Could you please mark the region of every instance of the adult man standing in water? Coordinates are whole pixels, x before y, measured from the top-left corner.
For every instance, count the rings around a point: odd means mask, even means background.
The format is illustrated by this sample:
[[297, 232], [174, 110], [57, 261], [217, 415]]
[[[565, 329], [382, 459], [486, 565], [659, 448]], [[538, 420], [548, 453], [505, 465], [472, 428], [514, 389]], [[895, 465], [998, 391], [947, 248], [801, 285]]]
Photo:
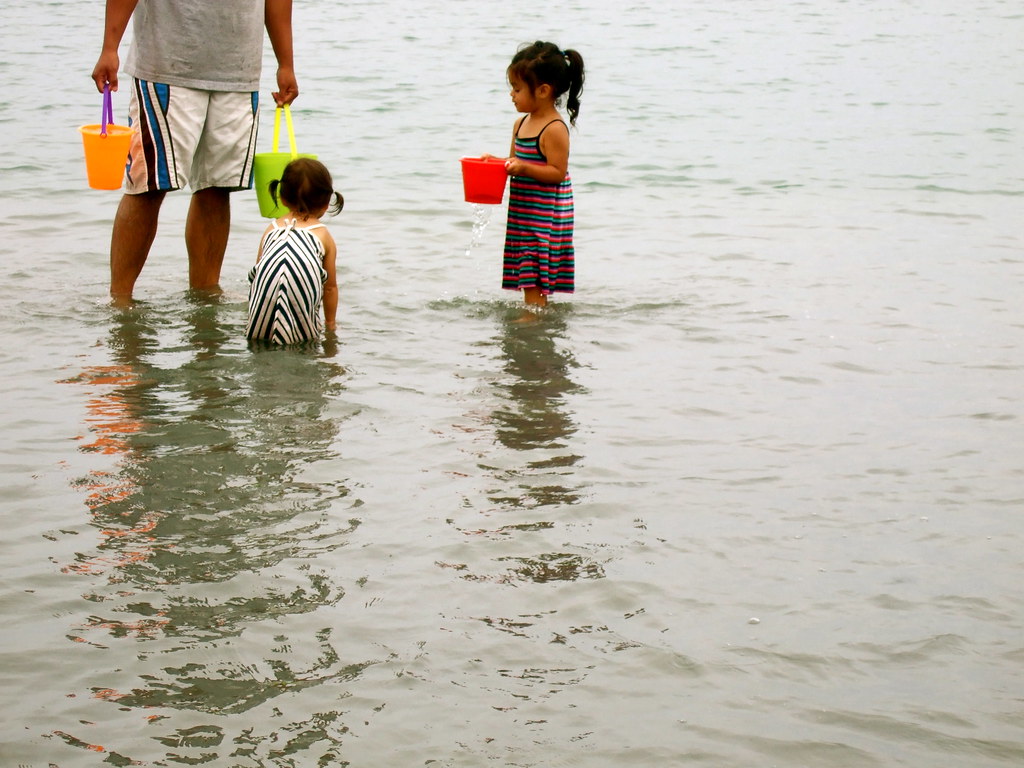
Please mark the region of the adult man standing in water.
[[277, 91], [272, 94], [278, 105], [290, 104], [299, 94], [293, 66], [292, 0], [107, 0], [103, 48], [91, 76], [101, 92], [106, 84], [117, 91], [119, 62], [118, 49], [129, 20], [133, 18], [133, 39], [124, 70], [133, 77], [130, 110], [132, 125], [139, 128], [132, 140], [123, 196], [115, 216], [110, 248], [111, 294], [115, 301], [129, 301], [156, 234], [160, 207], [167, 192], [188, 184], [193, 192], [185, 227], [190, 288], [217, 291], [230, 228], [230, 191], [250, 188], [258, 120], [258, 97], [265, 27], [277, 59]]

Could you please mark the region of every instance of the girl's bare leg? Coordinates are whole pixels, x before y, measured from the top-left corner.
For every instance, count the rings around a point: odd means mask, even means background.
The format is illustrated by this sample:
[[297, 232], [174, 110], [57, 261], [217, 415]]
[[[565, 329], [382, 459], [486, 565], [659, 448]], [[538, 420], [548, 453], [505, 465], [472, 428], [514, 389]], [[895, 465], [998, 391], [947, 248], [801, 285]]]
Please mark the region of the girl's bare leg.
[[541, 292], [539, 288], [535, 287], [529, 287], [523, 289], [524, 300], [527, 305], [538, 307], [547, 307], [547, 296]]

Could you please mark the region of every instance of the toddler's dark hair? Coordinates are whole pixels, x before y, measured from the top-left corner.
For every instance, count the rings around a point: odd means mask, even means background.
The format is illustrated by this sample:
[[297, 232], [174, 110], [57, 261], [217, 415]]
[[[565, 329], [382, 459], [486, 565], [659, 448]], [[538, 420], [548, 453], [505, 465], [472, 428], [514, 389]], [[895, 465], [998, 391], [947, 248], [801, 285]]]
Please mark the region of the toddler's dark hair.
[[289, 162], [283, 171], [281, 179], [270, 181], [269, 190], [276, 205], [278, 198], [295, 213], [310, 215], [327, 206], [332, 216], [340, 213], [344, 205], [344, 199], [340, 192], [334, 191], [332, 176], [326, 167], [316, 159], [299, 157]]
[[575, 124], [580, 108], [579, 98], [584, 84], [584, 64], [582, 56], [577, 51], [570, 49], [563, 51], [555, 44], [550, 42], [537, 41], [531, 44], [524, 44], [519, 48], [507, 70], [507, 76], [516, 78], [526, 84], [533, 92], [542, 84], [551, 85], [556, 100], [564, 94], [568, 93], [566, 105], [571, 124]]

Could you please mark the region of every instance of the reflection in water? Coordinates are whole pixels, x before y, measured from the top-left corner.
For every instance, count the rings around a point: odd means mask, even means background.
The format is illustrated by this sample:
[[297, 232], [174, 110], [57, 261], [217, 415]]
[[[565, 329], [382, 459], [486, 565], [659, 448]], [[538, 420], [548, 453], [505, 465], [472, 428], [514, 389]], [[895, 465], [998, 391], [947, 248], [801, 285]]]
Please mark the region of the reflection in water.
[[[81, 552], [63, 571], [88, 579], [93, 615], [69, 633], [69, 639], [104, 649], [118, 642], [142, 642], [136, 654], [141, 668], [126, 687], [123, 671], [96, 673], [92, 696], [124, 708], [187, 710], [195, 715], [243, 712], [290, 691], [356, 678], [370, 662], [345, 663], [336, 652], [329, 628], [291, 638], [286, 620], [337, 603], [345, 592], [328, 574], [311, 566], [315, 556], [343, 547], [360, 520], [334, 520], [340, 502], [350, 494], [343, 480], [312, 483], [302, 479], [312, 463], [329, 459], [338, 424], [322, 416], [328, 396], [340, 390], [343, 370], [331, 360], [332, 349], [248, 351], [241, 330], [224, 321], [218, 301], [191, 299], [184, 315], [163, 316], [142, 306], [119, 310], [109, 334], [110, 364], [89, 368], [72, 380], [96, 392], [88, 403], [87, 436], [81, 438], [80, 451], [115, 456], [116, 467], [94, 471], [81, 482], [99, 542], [92, 552]], [[175, 761], [193, 762], [189, 744], [205, 754], [223, 738], [218, 725], [201, 725], [154, 739], [175, 745]], [[229, 639], [270, 623], [265, 640], [243, 644], [256, 658], [241, 658]], [[248, 730], [243, 742], [277, 741], [278, 736]], [[300, 732], [317, 719], [336, 715], [321, 713], [284, 728]], [[57, 733], [65, 742], [96, 749], [74, 734]]]
[[[575, 467], [582, 457], [574, 451], [574, 436], [578, 428], [568, 397], [584, 390], [570, 377], [577, 364], [566, 342], [566, 321], [571, 307], [558, 305], [538, 314], [533, 321], [523, 322], [520, 308], [507, 308], [502, 317], [500, 348], [505, 377], [496, 385], [501, 401], [489, 417], [499, 445], [511, 451], [493, 466], [491, 458], [483, 466], [500, 484], [486, 491], [489, 503], [499, 507], [503, 516], [513, 513], [526, 516], [520, 521], [507, 523], [493, 530], [463, 530], [464, 534], [506, 540], [517, 535], [556, 528], [559, 510], [582, 501], [582, 490], [575, 478]], [[604, 577], [602, 566], [589, 557], [573, 552], [556, 551], [530, 555], [503, 555], [493, 559], [502, 569], [498, 574], [473, 574], [466, 563], [439, 563], [443, 567], [456, 569], [465, 580], [510, 583], [529, 581], [537, 583], [574, 581]]]
[[[592, 646], [609, 647], [611, 634], [604, 623], [580, 620], [593, 615], [594, 581], [605, 579], [604, 563], [596, 548], [582, 537], [590, 531], [583, 509], [590, 496], [580, 466], [583, 462], [577, 404], [586, 390], [573, 378], [578, 366], [566, 328], [572, 307], [559, 304], [539, 314], [534, 322], [519, 322], [522, 310], [513, 306], [504, 310], [494, 348], [501, 370], [487, 393], [493, 403], [483, 420], [493, 436], [493, 444], [481, 455], [477, 466], [485, 473], [476, 491], [481, 497], [466, 499], [462, 506], [472, 523], [456, 528], [470, 544], [453, 550], [467, 553], [460, 561], [436, 563], [461, 581], [471, 583], [464, 598], [468, 607], [455, 613], [466, 622], [466, 663], [451, 683], [475, 689], [486, 709], [501, 714], [493, 745], [466, 748], [473, 756], [466, 764], [482, 765], [516, 752], [516, 738], [523, 727], [538, 746], [555, 733], [573, 733], [573, 740], [589, 736], [575, 718], [576, 702], [586, 695], [581, 687], [595, 667]], [[524, 761], [522, 765], [547, 765], [543, 759]], [[495, 521], [478, 528], [481, 519]]]
[[510, 584], [523, 581], [530, 581], [538, 583], [575, 581], [585, 579], [604, 578], [604, 571], [600, 564], [582, 555], [563, 553], [545, 553], [540, 555], [527, 557], [498, 557], [497, 561], [506, 565], [506, 572], [495, 576], [485, 576], [468, 573], [463, 577], [470, 581], [487, 581]]
[[522, 452], [537, 451], [524, 469], [505, 478], [513, 483], [518, 475], [522, 495], [493, 498], [504, 504], [534, 506], [576, 503], [579, 499], [576, 489], [568, 488], [561, 482], [537, 484], [537, 477], [550, 481], [569, 474], [581, 457], [570, 451], [571, 439], [577, 430], [573, 414], [567, 409], [566, 397], [582, 389], [571, 379], [570, 372], [577, 364], [565, 345], [566, 310], [561, 307], [552, 307], [531, 322], [518, 322], [520, 311], [506, 313], [502, 328], [501, 347], [505, 371], [511, 378], [499, 386], [506, 395], [504, 406], [495, 409], [492, 417], [498, 440], [507, 448]]

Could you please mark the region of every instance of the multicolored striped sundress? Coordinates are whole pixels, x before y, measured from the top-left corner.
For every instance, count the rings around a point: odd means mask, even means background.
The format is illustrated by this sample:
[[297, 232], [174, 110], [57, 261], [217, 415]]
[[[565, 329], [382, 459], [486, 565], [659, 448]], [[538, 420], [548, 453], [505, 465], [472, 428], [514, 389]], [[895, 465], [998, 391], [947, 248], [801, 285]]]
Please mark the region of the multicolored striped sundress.
[[326, 272], [323, 266], [324, 250], [323, 242], [311, 231], [324, 225], [318, 224], [305, 228], [297, 228], [293, 218], [283, 227], [273, 222], [273, 228], [266, 234], [262, 247], [262, 256], [249, 272], [250, 287], [248, 319], [246, 333], [247, 339], [266, 341], [277, 344], [291, 344], [317, 339], [323, 331], [321, 312]]
[[[513, 291], [536, 286], [544, 296], [556, 292], [574, 292], [574, 252], [573, 239], [574, 209], [571, 179], [568, 174], [563, 181], [556, 184], [542, 183], [527, 177], [515, 176], [511, 178], [506, 236], [504, 251], [502, 287]], [[544, 163], [546, 159], [540, 149], [540, 136], [557, 119], [546, 125], [536, 137], [520, 138], [517, 127], [514, 142], [516, 159]]]

